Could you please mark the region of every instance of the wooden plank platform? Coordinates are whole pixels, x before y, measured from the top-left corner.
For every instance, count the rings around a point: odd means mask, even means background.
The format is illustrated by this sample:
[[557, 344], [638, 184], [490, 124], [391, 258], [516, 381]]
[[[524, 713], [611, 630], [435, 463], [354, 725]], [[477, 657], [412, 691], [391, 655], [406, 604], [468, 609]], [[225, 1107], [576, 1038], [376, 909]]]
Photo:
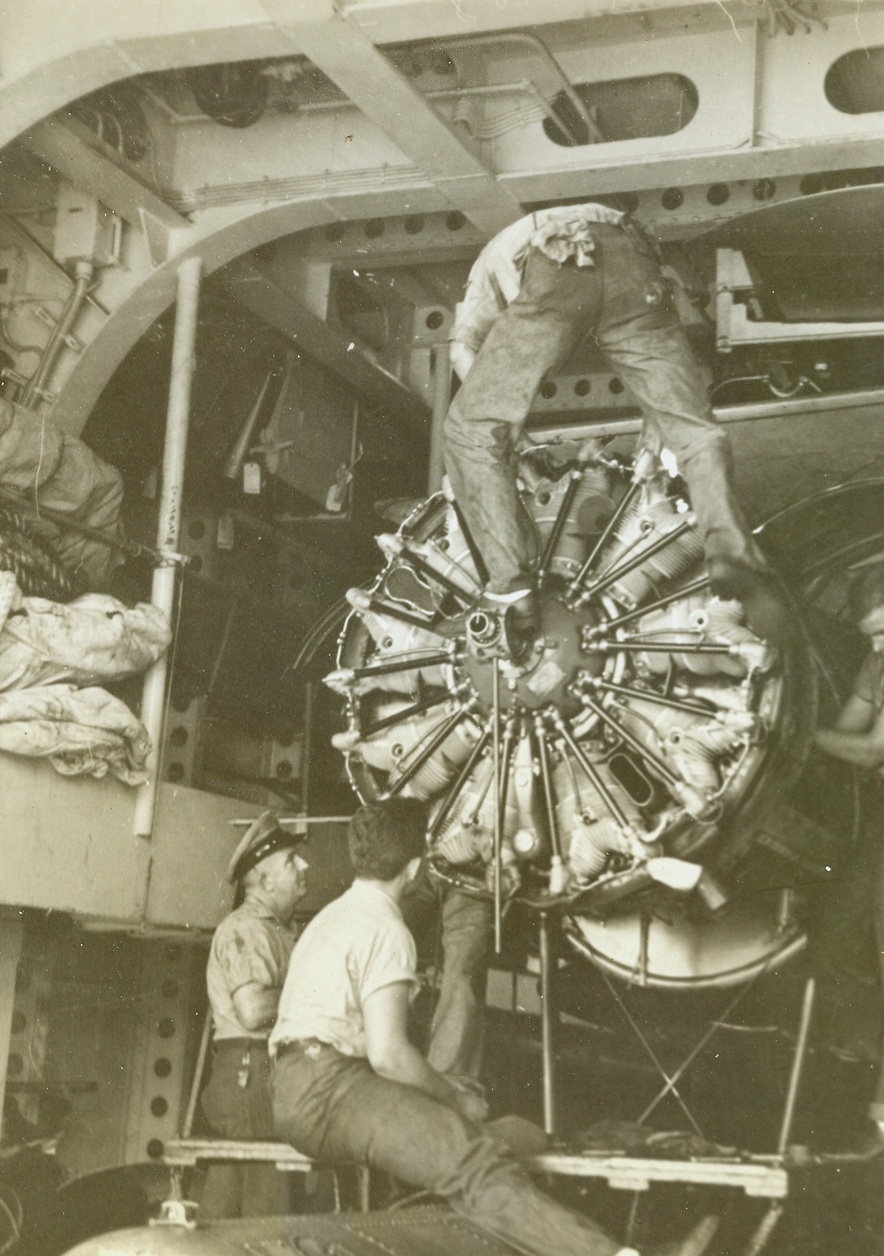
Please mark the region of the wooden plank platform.
[[531, 1157], [527, 1164], [532, 1170], [562, 1176], [604, 1178], [613, 1189], [646, 1190], [655, 1182], [676, 1182], [708, 1186], [741, 1188], [748, 1196], [783, 1200], [788, 1194], [788, 1171], [781, 1160], [758, 1160], [742, 1157], [726, 1158], [697, 1157], [689, 1159], [645, 1158], [602, 1152], [569, 1153], [565, 1152], [547, 1152]]
[[[740, 1188], [750, 1197], [784, 1199], [788, 1194], [788, 1168], [783, 1158], [739, 1156], [680, 1159], [661, 1157], [637, 1157], [619, 1153], [550, 1151], [526, 1158], [522, 1163], [533, 1172], [560, 1176], [605, 1179], [613, 1189], [648, 1190], [653, 1182], [677, 1182], [707, 1186]], [[284, 1171], [307, 1173], [315, 1163], [287, 1144], [273, 1141], [252, 1142], [218, 1139], [191, 1139], [170, 1140], [165, 1146], [164, 1162], [171, 1167], [191, 1167], [212, 1161], [269, 1162]]]

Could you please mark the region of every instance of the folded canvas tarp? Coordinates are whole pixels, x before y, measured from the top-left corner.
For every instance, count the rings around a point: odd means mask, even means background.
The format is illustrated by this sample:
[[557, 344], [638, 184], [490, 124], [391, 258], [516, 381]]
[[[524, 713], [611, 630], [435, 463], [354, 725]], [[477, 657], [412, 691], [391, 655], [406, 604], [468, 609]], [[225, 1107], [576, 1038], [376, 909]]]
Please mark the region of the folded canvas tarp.
[[102, 777], [109, 772], [131, 786], [146, 780], [145, 766], [150, 743], [146, 728], [122, 701], [94, 683], [122, 679], [142, 671], [155, 662], [169, 645], [171, 634], [163, 612], [147, 603], [130, 608], [110, 596], [92, 593], [66, 604], [22, 596], [11, 573], [0, 571], [0, 751], [33, 757], [48, 757], [59, 773]]
[[169, 644], [171, 635], [165, 615], [158, 607], [142, 603], [130, 608], [106, 594], [88, 594], [64, 604], [41, 598], [24, 597], [15, 588], [7, 598], [9, 573], [0, 573], [0, 691], [66, 681], [84, 685], [113, 681], [142, 672], [160, 657]]
[[[66, 433], [45, 417], [0, 397], [0, 486], [25, 495], [27, 505], [38, 512], [40, 507], [63, 513], [116, 541], [122, 540], [120, 513], [123, 497], [123, 483], [118, 471], [95, 455], [83, 441]], [[47, 542], [64, 566], [77, 574], [82, 588], [100, 589], [106, 587], [110, 576], [123, 560], [119, 551], [94, 539], [83, 537], [45, 519], [36, 521], [33, 530]]]
[[74, 685], [54, 684], [0, 694], [0, 750], [32, 757], [48, 757], [56, 770], [63, 774], [102, 777], [109, 772], [128, 785], [138, 785], [147, 779], [145, 768], [150, 742], [146, 729], [122, 701], [98, 687], [78, 689]]

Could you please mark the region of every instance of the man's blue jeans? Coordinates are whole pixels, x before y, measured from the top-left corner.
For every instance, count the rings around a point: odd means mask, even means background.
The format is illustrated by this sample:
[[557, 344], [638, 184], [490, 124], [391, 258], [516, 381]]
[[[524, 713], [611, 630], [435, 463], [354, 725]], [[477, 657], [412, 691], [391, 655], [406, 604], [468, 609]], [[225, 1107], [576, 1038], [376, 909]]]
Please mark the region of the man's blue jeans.
[[[877, 875], [875, 889], [875, 921], [879, 963], [880, 996], [884, 997], [884, 834], [880, 834], [879, 839]], [[876, 1089], [870, 1107], [870, 1115], [875, 1121], [884, 1122], [884, 1020], [882, 1020], [880, 1045], [879, 1069]]]
[[718, 558], [760, 568], [766, 564], [752, 539], [734, 490], [730, 443], [724, 430], [716, 423], [695, 357], [676, 314], [670, 307], [668, 292], [652, 248], [638, 233], [605, 223], [592, 226], [596, 243], [594, 267], [559, 266], [537, 250], [529, 252], [521, 291], [493, 324], [449, 410], [445, 426], [445, 461], [454, 492], [489, 569], [491, 591], [506, 592], [530, 584], [532, 537], [517, 494], [515, 445], [541, 382], [587, 337], [595, 341], [618, 376], [631, 388], [645, 416], [644, 443], [655, 451], [664, 445], [671, 449], [687, 482], [710, 569]]
[[441, 930], [442, 961], [438, 1000], [433, 1013], [427, 1056], [431, 1065], [440, 1073], [478, 1079], [481, 1071], [485, 998], [493, 929], [493, 911], [491, 903], [450, 888], [444, 888], [439, 896], [425, 876], [417, 888], [403, 900], [403, 914], [419, 945], [434, 932], [437, 919]]
[[[239, 1140], [267, 1139], [273, 1137], [273, 1119], [269, 1094], [270, 1066], [266, 1043], [258, 1041], [249, 1051], [248, 1079], [245, 1088], [238, 1083], [245, 1051], [238, 1039], [236, 1044], [218, 1045], [213, 1055], [211, 1077], [202, 1094], [201, 1106], [214, 1131], [221, 1137]], [[201, 1200], [201, 1215], [212, 1218], [229, 1218], [280, 1214], [289, 1208], [289, 1184], [285, 1175], [279, 1173], [271, 1163], [218, 1163], [209, 1166]]]
[[614, 1256], [622, 1247], [587, 1218], [564, 1207], [538, 1189], [524, 1171], [507, 1156], [505, 1144], [494, 1138], [489, 1128], [473, 1124], [415, 1088], [380, 1078], [365, 1060], [345, 1057], [330, 1046], [307, 1041], [280, 1057], [274, 1067], [271, 1088], [277, 1135], [319, 1162], [362, 1164], [388, 1172], [402, 1181], [444, 1197], [459, 1214], [527, 1256]]

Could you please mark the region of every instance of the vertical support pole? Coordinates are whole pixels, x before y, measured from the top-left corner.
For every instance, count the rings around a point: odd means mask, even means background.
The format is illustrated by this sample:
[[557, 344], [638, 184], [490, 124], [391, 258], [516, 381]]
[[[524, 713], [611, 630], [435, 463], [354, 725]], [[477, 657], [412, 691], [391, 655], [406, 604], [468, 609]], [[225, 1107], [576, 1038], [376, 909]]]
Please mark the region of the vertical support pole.
[[450, 346], [447, 341], [434, 346], [434, 356], [431, 427], [428, 478], [428, 491], [431, 495], [441, 488], [444, 467], [443, 446], [443, 429], [450, 402], [451, 390], [451, 363]]
[[551, 1136], [555, 1134], [557, 1121], [556, 1106], [556, 1092], [555, 1029], [556, 1025], [555, 1000], [555, 958], [552, 953], [549, 918], [549, 913], [541, 911], [539, 928], [542, 1049], [543, 1121], [545, 1133]]
[[805, 988], [795, 1048], [777, 1150], [777, 1154], [781, 1156], [786, 1152], [791, 1134], [795, 1108], [806, 1056], [815, 997], [815, 978], [808, 978]]
[[313, 724], [315, 716], [316, 682], [308, 680], [305, 684], [304, 699], [304, 722], [302, 746], [301, 769], [300, 810], [304, 816], [309, 815], [309, 809], [311, 801], [311, 767], [313, 744]]
[[499, 661], [496, 657], [492, 659], [492, 762], [494, 786], [493, 883], [493, 905], [494, 951], [497, 956], [502, 952], [502, 910], [501, 897], [502, 847], [505, 797], [507, 782], [501, 782], [500, 711], [500, 682]]
[[[0, 1098], [5, 1097], [7, 1067], [11, 1033], [16, 979], [24, 931], [23, 919], [11, 917], [0, 919]], [[2, 1112], [0, 1112], [0, 1133], [2, 1133]]]
[[[177, 307], [174, 333], [157, 537], [157, 547], [164, 556], [176, 552], [179, 542], [185, 461], [190, 412], [191, 387], [195, 363], [195, 348], [202, 260], [197, 257], [184, 260], [178, 272]], [[144, 680], [141, 716], [150, 737], [151, 747], [147, 761], [148, 781], [138, 789], [135, 806], [134, 832], [136, 836], [150, 837], [159, 778], [168, 667], [168, 651], [148, 671]], [[166, 557], [154, 571], [151, 600], [171, 621], [174, 601], [176, 570], [173, 559]]]

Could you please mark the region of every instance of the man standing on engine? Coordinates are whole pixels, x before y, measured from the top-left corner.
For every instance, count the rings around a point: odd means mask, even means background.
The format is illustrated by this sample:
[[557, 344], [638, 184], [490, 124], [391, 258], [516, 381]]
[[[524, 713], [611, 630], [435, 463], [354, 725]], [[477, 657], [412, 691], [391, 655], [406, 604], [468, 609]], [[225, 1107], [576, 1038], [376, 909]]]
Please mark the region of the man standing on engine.
[[688, 485], [715, 595], [742, 600], [751, 626], [763, 636], [776, 637], [784, 630], [774, 579], [751, 535], [734, 491], [730, 441], [713, 416], [707, 391], [650, 241], [622, 212], [594, 203], [542, 209], [511, 224], [489, 242], [474, 263], [452, 333], [452, 366], [463, 382], [448, 411], [445, 427], [445, 457], [454, 492], [490, 573], [488, 596], [508, 610], [513, 637], [527, 646], [539, 630], [539, 610], [532, 582], [532, 539], [516, 488], [516, 445], [539, 385], [585, 338], [591, 338], [640, 404], [645, 417], [643, 443], [656, 453], [664, 445], [674, 453]]

